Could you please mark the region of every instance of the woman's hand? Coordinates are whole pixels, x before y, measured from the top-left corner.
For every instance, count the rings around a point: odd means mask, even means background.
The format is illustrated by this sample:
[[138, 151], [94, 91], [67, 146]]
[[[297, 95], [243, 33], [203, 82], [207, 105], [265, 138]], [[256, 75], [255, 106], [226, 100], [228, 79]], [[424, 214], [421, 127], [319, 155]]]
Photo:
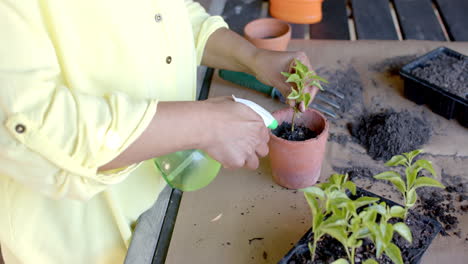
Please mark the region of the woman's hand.
[[[292, 63], [295, 58], [299, 60], [311, 69], [308, 57], [302, 52], [281, 52], [258, 49], [244, 38], [233, 32], [227, 29], [221, 28], [212, 34], [207, 42], [202, 62], [202, 64], [210, 67], [244, 72], [255, 75], [259, 81], [276, 88], [286, 97], [290, 94], [292, 84], [286, 83], [286, 79], [280, 72], [289, 72]], [[317, 87], [306, 87], [305, 92], [310, 92], [312, 101], [318, 91]], [[305, 111], [306, 106], [302, 105], [299, 107], [301, 111]], [[288, 104], [295, 106], [296, 102], [292, 101]]]
[[[285, 82], [286, 78], [279, 72], [290, 72], [294, 62], [294, 59], [298, 59], [310, 69], [311, 67], [308, 57], [302, 52], [283, 52], [264, 50], [258, 49], [258, 51], [253, 58], [250, 66], [251, 70], [258, 80], [266, 84], [277, 88], [286, 99], [291, 91], [291, 87], [293, 84]], [[313, 86], [305, 87], [305, 91], [311, 94], [312, 102], [319, 89]], [[305, 111], [306, 107], [302, 102], [299, 107], [300, 111]], [[295, 100], [288, 100], [288, 104], [292, 106], [296, 105]]]
[[259, 157], [265, 157], [268, 153], [268, 148], [269, 132], [260, 116], [248, 107], [240, 103], [234, 102], [232, 98], [228, 97], [222, 97], [205, 100], [203, 108], [206, 110], [206, 132], [202, 139], [200, 148], [222, 164], [225, 168], [238, 168], [245, 167], [251, 169], [256, 169], [259, 165]]

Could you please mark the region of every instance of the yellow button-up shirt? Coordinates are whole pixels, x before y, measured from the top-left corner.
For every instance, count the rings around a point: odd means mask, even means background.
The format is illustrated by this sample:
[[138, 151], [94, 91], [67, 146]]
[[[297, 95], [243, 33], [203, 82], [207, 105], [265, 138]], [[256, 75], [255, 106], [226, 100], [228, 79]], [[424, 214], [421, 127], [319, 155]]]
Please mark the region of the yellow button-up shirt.
[[0, 178], [0, 242], [6, 263], [122, 263], [131, 237], [131, 225], [141, 213], [153, 204], [164, 183], [151, 161], [113, 171], [98, 172], [97, 168], [113, 159], [128, 147], [146, 128], [156, 111], [158, 101], [193, 100], [195, 96], [196, 67], [200, 62], [207, 39], [216, 29], [227, 26], [220, 17], [210, 17], [199, 4], [188, 0], [98, 0], [43, 0], [0, 0]]

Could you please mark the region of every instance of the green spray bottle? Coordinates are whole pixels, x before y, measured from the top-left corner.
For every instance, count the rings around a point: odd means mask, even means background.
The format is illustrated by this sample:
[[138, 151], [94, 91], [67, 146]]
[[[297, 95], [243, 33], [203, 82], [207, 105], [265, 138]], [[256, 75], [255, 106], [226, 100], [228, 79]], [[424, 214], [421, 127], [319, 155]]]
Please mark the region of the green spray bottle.
[[[156, 166], [160, 171], [164, 179], [172, 187], [184, 191], [194, 191], [203, 188], [213, 181], [217, 175], [222, 165], [201, 150], [194, 149], [192, 150], [186, 150], [173, 153], [153, 159]], [[254, 102], [244, 99], [237, 98], [233, 96], [234, 101], [241, 103], [249, 107], [254, 111], [261, 116], [264, 122], [265, 126], [271, 129], [275, 129], [278, 125], [278, 123], [270, 113]]]

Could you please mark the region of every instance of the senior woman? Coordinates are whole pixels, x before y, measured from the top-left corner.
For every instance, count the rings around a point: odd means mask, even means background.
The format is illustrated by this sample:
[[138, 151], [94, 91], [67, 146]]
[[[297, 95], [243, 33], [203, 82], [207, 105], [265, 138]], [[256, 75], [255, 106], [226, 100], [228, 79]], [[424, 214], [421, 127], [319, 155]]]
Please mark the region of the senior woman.
[[24, 1], [0, 0], [0, 34], [2, 41], [0, 49], [0, 243], [6, 264], [19, 263], [122, 263], [132, 234], [130, 225], [153, 204], [165, 183], [149, 159], [172, 152], [188, 149], [201, 149], [228, 168], [258, 168], [258, 158], [268, 154], [268, 133], [260, 117], [248, 108], [227, 98], [216, 98], [195, 102], [196, 67], [201, 64], [213, 67], [247, 72], [287, 93], [289, 89], [280, 73], [286, 70], [294, 57], [308, 62], [303, 53], [259, 50], [228, 29], [222, 18], [208, 15], [200, 5], [190, 0], [98, 0], [60, 0]]

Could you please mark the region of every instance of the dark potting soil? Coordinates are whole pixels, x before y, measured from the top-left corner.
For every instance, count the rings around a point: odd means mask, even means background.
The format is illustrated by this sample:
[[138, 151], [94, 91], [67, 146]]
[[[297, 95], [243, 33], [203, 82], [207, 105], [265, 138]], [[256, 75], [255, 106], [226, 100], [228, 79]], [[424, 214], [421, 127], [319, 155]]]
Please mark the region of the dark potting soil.
[[317, 74], [326, 78], [329, 82], [328, 84], [324, 84], [323, 86], [325, 90], [332, 89], [340, 92], [344, 94], [344, 99], [335, 98], [337, 102], [340, 106], [340, 110], [336, 110], [340, 112], [342, 116], [346, 114], [351, 116], [360, 115], [363, 110], [363, 97], [362, 95], [363, 87], [361, 82], [359, 73], [351, 66], [347, 66], [345, 69], [331, 70], [332, 69], [321, 68], [317, 69]]
[[[437, 228], [429, 220], [421, 215], [410, 212], [405, 222], [411, 229], [413, 237], [413, 242], [409, 243], [403, 238], [399, 234], [395, 233], [392, 242], [396, 244], [401, 250], [404, 263], [414, 263], [414, 259], [415, 255], [420, 249], [428, 246], [431, 242], [433, 234]], [[315, 257], [313, 263], [310, 259], [311, 257], [308, 249], [300, 254], [292, 255], [287, 264], [321, 264], [330, 263], [340, 258], [347, 258], [346, 253], [342, 245], [335, 239], [327, 235], [322, 238], [318, 243]], [[372, 258], [376, 260], [381, 264], [390, 264], [394, 263], [384, 254], [379, 258], [376, 258], [376, 250], [371, 240], [365, 239], [362, 246], [356, 250], [355, 261], [356, 264], [362, 263], [366, 260]], [[312, 233], [307, 242], [312, 242]], [[397, 221], [390, 220], [394, 223]]]
[[416, 211], [439, 221], [442, 225], [443, 229], [441, 233], [443, 235], [457, 235], [462, 230], [458, 227], [459, 221], [459, 216], [467, 213], [468, 205], [468, 183], [463, 177], [448, 175], [442, 169], [442, 183], [446, 186], [445, 190], [434, 188], [424, 187], [417, 190], [419, 201], [417, 204]]
[[414, 68], [411, 73], [418, 77], [427, 81], [463, 98], [468, 98], [468, 59], [461, 59], [450, 56], [444, 53], [442, 53], [428, 61], [419, 67]]
[[285, 122], [284, 122], [274, 130], [271, 132], [278, 137], [291, 141], [304, 141], [313, 138], [315, 138], [317, 135], [315, 131], [313, 131], [306, 127], [301, 125], [295, 125], [295, 127], [294, 131], [291, 131], [291, 123]]
[[350, 129], [351, 133], [355, 140], [366, 148], [369, 155], [376, 160], [389, 160], [392, 156], [417, 149], [426, 143], [429, 139], [431, 135], [432, 129], [429, 123], [407, 111], [397, 112], [390, 110], [382, 113], [372, 114], [362, 116], [356, 124], [352, 124]]
[[407, 64], [416, 59], [419, 55], [401, 55], [403, 56], [398, 56], [384, 59], [380, 62], [370, 66], [369, 69], [373, 71], [378, 72], [385, 73], [392, 76], [399, 75], [399, 72], [402, 67]]

